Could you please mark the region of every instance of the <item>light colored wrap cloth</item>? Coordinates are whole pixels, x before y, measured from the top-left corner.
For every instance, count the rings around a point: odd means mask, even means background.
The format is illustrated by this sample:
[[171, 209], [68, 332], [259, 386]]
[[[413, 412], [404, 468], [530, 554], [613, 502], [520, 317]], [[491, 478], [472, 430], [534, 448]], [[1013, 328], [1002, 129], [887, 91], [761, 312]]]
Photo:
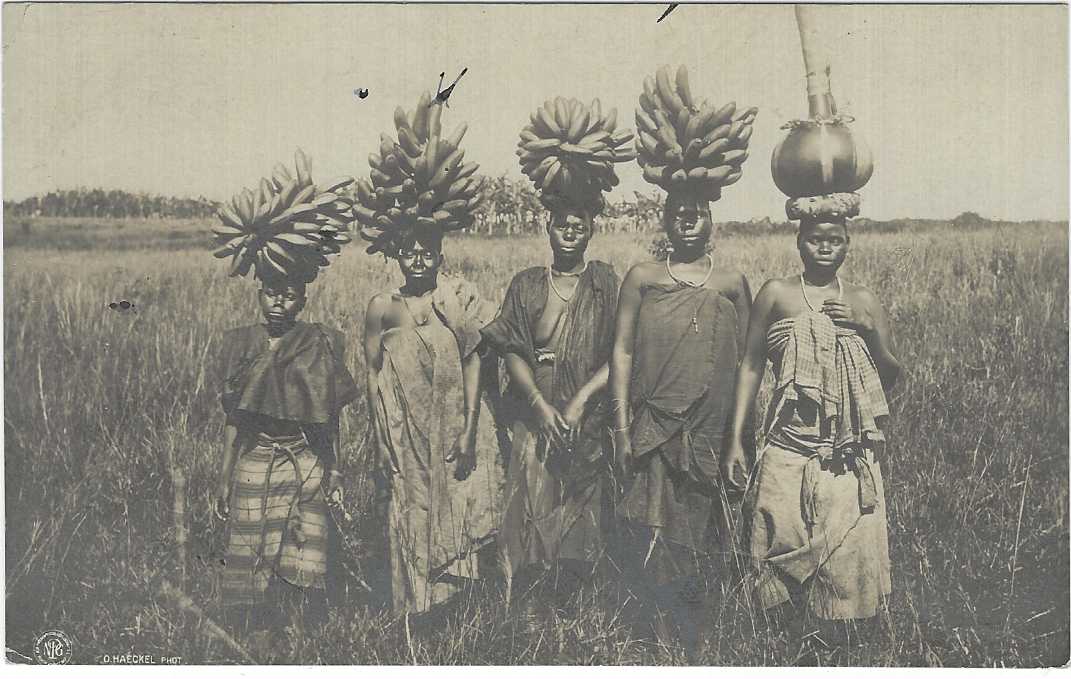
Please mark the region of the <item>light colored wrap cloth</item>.
[[[476, 450], [477, 466], [466, 479], [455, 478], [456, 464], [446, 461], [465, 423], [463, 360], [480, 345], [480, 327], [493, 314], [494, 306], [479, 299], [474, 287], [459, 279], [442, 277], [436, 295], [455, 295], [459, 303], [451, 308], [463, 318], [454, 319], [449, 329], [435, 312], [420, 326], [391, 328], [382, 335], [383, 365], [377, 376], [377, 392], [372, 400], [380, 468], [387, 475], [390, 490], [388, 530], [392, 583], [392, 601], [395, 612], [422, 613], [454, 596], [466, 582], [480, 577], [476, 551], [493, 540], [500, 522], [504, 474], [503, 458], [494, 429], [493, 384], [488, 384], [481, 399]], [[433, 298], [442, 310], [441, 299]]]
[[765, 425], [767, 444], [758, 461], [748, 491], [744, 509], [751, 557], [758, 573], [756, 591], [764, 608], [788, 601], [791, 590], [806, 591], [808, 609], [820, 617], [838, 619], [874, 616], [883, 597], [891, 591], [884, 495], [879, 459], [884, 451], [885, 438], [881, 428], [889, 411], [876, 366], [863, 339], [854, 331], [836, 326], [825, 314], [810, 312], [774, 323], [768, 330], [767, 343], [777, 381]]

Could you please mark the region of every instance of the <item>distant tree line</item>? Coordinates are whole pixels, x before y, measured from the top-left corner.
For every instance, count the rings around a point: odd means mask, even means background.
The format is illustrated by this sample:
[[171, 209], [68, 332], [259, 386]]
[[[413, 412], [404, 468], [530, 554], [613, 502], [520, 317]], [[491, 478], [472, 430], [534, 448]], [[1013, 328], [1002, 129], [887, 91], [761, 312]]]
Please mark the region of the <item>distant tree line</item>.
[[219, 204], [206, 198], [181, 198], [116, 190], [79, 188], [75, 189], [52, 191], [42, 196], [33, 196], [18, 202], [3, 201], [4, 213], [15, 217], [71, 217], [94, 218], [207, 218], [213, 215]]
[[[155, 218], [212, 219], [220, 204], [202, 196], [195, 199], [111, 190], [80, 188], [54, 191], [15, 202], [3, 202], [4, 214], [8, 217]], [[488, 198], [480, 205], [471, 233], [494, 236], [503, 236], [538, 233], [544, 228], [546, 211], [529, 181], [522, 179], [512, 179], [503, 174], [488, 180]], [[633, 191], [633, 197], [608, 201], [598, 227], [600, 231], [615, 233], [657, 232], [664, 199], [662, 192], [656, 191], [649, 195]], [[755, 220], [718, 222], [716, 231], [721, 235], [755, 235], [769, 233], [795, 233], [796, 223], [788, 221], [775, 221], [768, 218]], [[899, 219], [879, 221], [861, 217], [851, 220], [851, 230], [867, 232], [895, 232], [924, 229], [950, 223], [944, 220]], [[951, 220], [952, 225], [961, 229], [982, 228], [1000, 223], [983, 217], [974, 212], [965, 212]]]

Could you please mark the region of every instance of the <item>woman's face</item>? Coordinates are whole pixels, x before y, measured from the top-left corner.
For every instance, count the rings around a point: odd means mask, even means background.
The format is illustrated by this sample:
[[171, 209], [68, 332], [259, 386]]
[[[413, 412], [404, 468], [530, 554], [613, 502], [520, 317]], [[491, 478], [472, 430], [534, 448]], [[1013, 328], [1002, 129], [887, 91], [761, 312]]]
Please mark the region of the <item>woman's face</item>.
[[823, 222], [813, 223], [805, 221], [801, 223], [797, 243], [801, 259], [806, 270], [825, 271], [837, 271], [843, 263], [848, 252], [849, 241], [846, 227], [843, 223], [833, 222]]
[[550, 240], [550, 244], [554, 254], [572, 258], [582, 256], [590, 241], [593, 231], [593, 220], [591, 216], [581, 211], [568, 210], [570, 211], [552, 213], [552, 217], [547, 229]]
[[676, 248], [693, 249], [700, 249], [705, 247], [711, 236], [713, 228], [710, 210], [708, 202], [697, 198], [672, 198], [667, 200], [663, 214], [663, 226], [670, 241]]
[[261, 287], [258, 296], [260, 308], [265, 319], [270, 324], [287, 324], [293, 322], [304, 306], [306, 301], [305, 286], [298, 284], [283, 282], [264, 282]]
[[434, 278], [443, 262], [441, 246], [441, 241], [429, 238], [412, 238], [403, 242], [397, 254], [397, 260], [401, 271], [407, 280], [422, 280]]

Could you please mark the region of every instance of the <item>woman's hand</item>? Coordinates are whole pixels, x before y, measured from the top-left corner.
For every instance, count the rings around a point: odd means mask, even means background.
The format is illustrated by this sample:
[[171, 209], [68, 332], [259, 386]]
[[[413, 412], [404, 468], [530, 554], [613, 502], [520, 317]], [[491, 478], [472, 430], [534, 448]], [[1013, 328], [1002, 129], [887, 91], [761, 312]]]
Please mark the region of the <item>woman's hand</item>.
[[741, 442], [737, 440], [732, 440], [721, 458], [720, 463], [722, 479], [729, 489], [739, 492], [745, 491], [748, 477], [745, 452]]
[[533, 406], [536, 418], [541, 434], [548, 442], [557, 447], [563, 447], [568, 446], [569, 426], [559, 411], [540, 395]]
[[465, 480], [476, 467], [475, 442], [475, 431], [467, 429], [461, 432], [455, 440], [448, 455], [445, 460], [448, 463], [456, 462], [454, 477], [460, 481]]
[[874, 320], [869, 311], [863, 308], [857, 308], [842, 300], [828, 300], [823, 303], [821, 311], [830, 317], [835, 324], [855, 329], [863, 333], [871, 333], [874, 329]]
[[323, 481], [323, 488], [328, 506], [342, 506], [343, 498], [343, 490], [341, 484], [342, 474], [336, 470], [332, 469], [326, 476]]
[[229, 484], [220, 484], [215, 494], [214, 511], [216, 518], [222, 521], [227, 521], [230, 513], [229, 498]]
[[563, 420], [568, 428], [566, 435], [570, 446], [575, 446], [579, 438], [581, 424], [586, 408], [586, 400], [578, 393], [567, 403], [561, 414]]

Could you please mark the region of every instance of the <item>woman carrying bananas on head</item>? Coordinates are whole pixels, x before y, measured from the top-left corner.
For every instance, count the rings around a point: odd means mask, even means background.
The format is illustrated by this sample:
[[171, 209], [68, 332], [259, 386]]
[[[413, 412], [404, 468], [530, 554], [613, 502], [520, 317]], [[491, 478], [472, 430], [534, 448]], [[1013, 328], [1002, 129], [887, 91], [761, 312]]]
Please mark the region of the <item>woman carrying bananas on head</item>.
[[218, 212], [223, 223], [213, 229], [222, 247], [215, 256], [231, 258], [231, 276], [253, 273], [260, 283], [258, 298], [264, 322], [231, 330], [222, 339], [222, 403], [226, 416], [223, 457], [216, 497], [215, 515], [230, 524], [221, 585], [223, 602], [239, 627], [278, 628], [288, 622], [298, 624], [310, 618], [321, 623], [325, 615], [328, 529], [327, 503], [337, 485], [338, 418], [340, 409], [358, 396], [357, 387], [345, 365], [342, 333], [319, 323], [306, 323], [296, 319], [306, 303], [306, 286], [350, 238], [341, 232], [350, 221], [350, 201], [336, 192], [354, 180], [347, 178], [316, 187], [309, 174], [308, 159], [298, 150], [296, 178], [279, 165], [272, 181], [262, 179], [259, 192], [245, 191]]
[[[735, 113], [735, 104], [698, 106], [692, 101], [684, 66], [679, 68], [674, 85], [664, 65], [655, 78], [647, 77], [636, 114], [638, 159], [646, 179], [668, 192], [662, 222], [672, 249], [664, 261], [636, 264], [629, 272], [621, 288], [610, 374], [616, 456], [624, 477], [625, 494], [617, 512], [623, 520], [623, 556], [633, 593], [654, 610], [658, 636], [679, 634], [687, 653], [696, 651], [707, 581], [714, 564], [710, 534], [723, 533], [728, 521], [719, 498], [718, 461], [728, 429], [735, 372], [752, 300], [745, 277], [735, 270], [717, 270], [707, 248], [712, 234], [710, 202], [719, 199], [722, 188], [739, 179], [755, 109]], [[669, 613], [677, 630], [662, 627], [661, 615]]]
[[443, 234], [472, 225], [475, 207], [483, 200], [483, 181], [475, 176], [476, 163], [464, 163], [460, 142], [467, 128], [463, 123], [449, 139], [440, 136], [441, 105], [425, 93], [411, 117], [399, 107], [395, 113], [398, 141], [382, 134], [379, 153], [370, 154], [371, 182], [358, 181], [355, 211], [370, 253], [381, 252], [397, 261], [405, 282], [399, 288], [372, 296], [365, 317], [365, 350], [368, 394], [378, 448], [378, 484], [386, 511], [394, 611], [423, 614], [452, 598], [464, 581], [480, 577], [477, 551], [491, 542], [500, 518], [497, 512], [502, 477], [493, 417], [481, 395], [480, 327], [493, 316], [494, 307], [481, 301], [474, 287], [461, 279], [441, 277]]
[[590, 108], [578, 101], [559, 98], [540, 107], [522, 131], [519, 152], [523, 172], [532, 179], [550, 216], [547, 226], [552, 258], [550, 265], [528, 268], [513, 277], [497, 319], [483, 330], [483, 338], [503, 357], [510, 380], [505, 422], [511, 428], [513, 444], [504, 521], [499, 537], [500, 553], [512, 593], [520, 582], [533, 583], [542, 575], [553, 571], [560, 597], [568, 597], [582, 579], [590, 575], [603, 547], [602, 525], [603, 483], [608, 467], [605, 460], [606, 416], [603, 397], [619, 280], [610, 265], [600, 261], [585, 261], [585, 251], [592, 235], [593, 221], [606, 207], [602, 194], [618, 183], [612, 164], [633, 159], [630, 131], [616, 129], [616, 109], [603, 114], [597, 99]]

